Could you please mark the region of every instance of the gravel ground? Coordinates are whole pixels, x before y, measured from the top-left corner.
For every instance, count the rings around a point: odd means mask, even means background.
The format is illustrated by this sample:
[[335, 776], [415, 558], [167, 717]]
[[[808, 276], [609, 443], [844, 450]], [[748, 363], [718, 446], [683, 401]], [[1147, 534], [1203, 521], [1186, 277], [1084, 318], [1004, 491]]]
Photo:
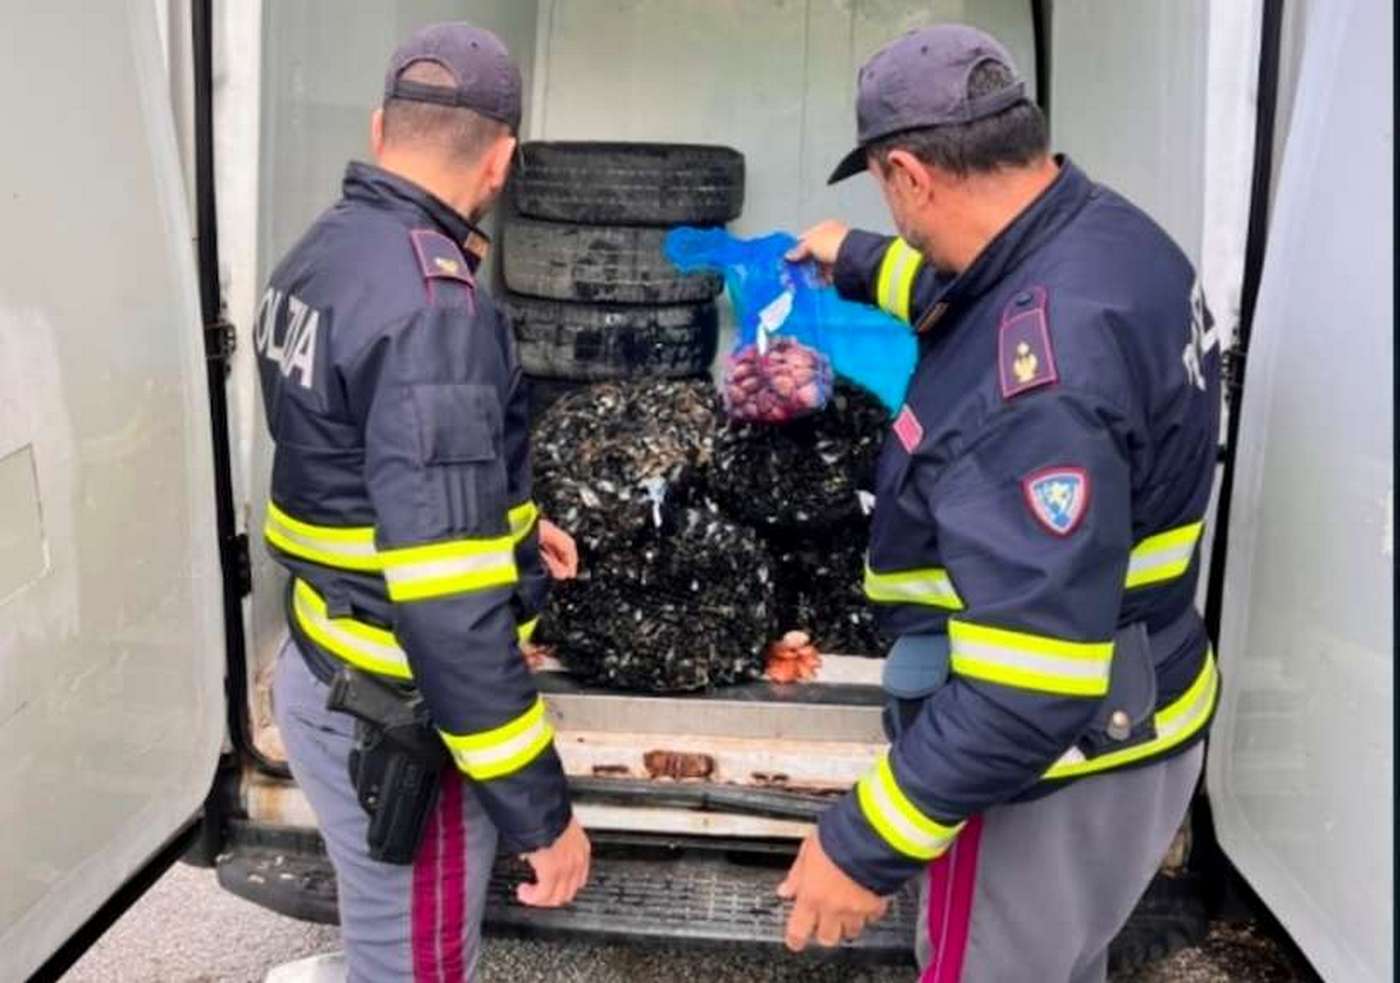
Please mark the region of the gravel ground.
[[[212, 872], [177, 864], [63, 979], [70, 983], [260, 983], [267, 970], [279, 963], [338, 948], [337, 929], [299, 922], [272, 913], [221, 890]], [[910, 983], [912, 972], [897, 968], [856, 968], [838, 963], [743, 952], [508, 940], [490, 940], [480, 974], [486, 983], [644, 983], [652, 981], [700, 980], [709, 983]], [[1245, 924], [1217, 926], [1203, 947], [1187, 950], [1141, 974], [1113, 981], [1117, 983], [1279, 983], [1301, 979], [1273, 943]]]

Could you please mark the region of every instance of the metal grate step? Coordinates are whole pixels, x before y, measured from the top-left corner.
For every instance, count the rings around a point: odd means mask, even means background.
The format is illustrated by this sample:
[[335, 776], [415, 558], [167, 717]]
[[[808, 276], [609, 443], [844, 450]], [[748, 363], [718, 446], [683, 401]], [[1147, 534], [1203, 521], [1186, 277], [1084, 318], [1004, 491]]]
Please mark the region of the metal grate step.
[[[492, 934], [537, 937], [564, 936], [631, 942], [781, 946], [789, 906], [773, 893], [791, 859], [791, 844], [754, 842], [748, 846], [769, 852], [722, 853], [708, 840], [667, 837], [650, 845], [597, 833], [590, 882], [568, 908], [536, 910], [515, 901], [515, 885], [531, 878], [527, 865], [513, 857], [498, 857], [488, 889], [485, 929]], [[317, 833], [234, 821], [228, 851], [218, 859], [218, 880], [224, 888], [256, 904], [298, 919], [334, 924], [337, 920], [335, 876]], [[906, 962], [911, 961], [918, 896], [912, 886], [893, 899], [886, 917], [839, 951], [859, 961]]]
[[[525, 867], [512, 859], [498, 863], [489, 887], [486, 920], [489, 927], [504, 934], [577, 935], [632, 941], [741, 943], [781, 946], [789, 906], [773, 893], [784, 871], [732, 862], [722, 857], [688, 854], [677, 859], [647, 860], [595, 857], [589, 884], [568, 908], [555, 910], [528, 908], [514, 899], [514, 887], [528, 876]], [[917, 895], [911, 887], [892, 900], [888, 915], [856, 941], [841, 947], [870, 960], [908, 961], [912, 956], [915, 920], [918, 912]]]

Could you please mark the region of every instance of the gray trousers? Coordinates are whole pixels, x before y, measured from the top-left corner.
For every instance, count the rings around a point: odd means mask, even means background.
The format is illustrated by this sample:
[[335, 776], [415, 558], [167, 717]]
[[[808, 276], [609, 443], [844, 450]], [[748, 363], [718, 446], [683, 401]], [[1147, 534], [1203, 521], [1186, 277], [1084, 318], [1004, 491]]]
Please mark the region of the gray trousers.
[[1082, 779], [1040, 800], [997, 807], [970, 821], [948, 852], [932, 865], [922, 882], [917, 951], [923, 983], [1102, 983], [1106, 978], [1108, 945], [1126, 921], [1159, 866], [1185, 816], [1202, 768], [1203, 744], [1183, 754], [1143, 768]]
[[420, 980], [456, 983], [474, 978], [480, 951], [480, 930], [487, 882], [496, 853], [497, 834], [469, 784], [454, 768], [445, 769], [439, 799], [413, 865], [382, 864], [369, 858], [366, 842], [368, 819], [357, 800], [348, 778], [348, 756], [353, 740], [353, 719], [325, 708], [328, 687], [312, 674], [294, 643], [289, 640], [280, 654], [273, 685], [274, 712], [295, 778], [314, 811], [337, 878], [340, 923], [351, 983], [389, 983]]

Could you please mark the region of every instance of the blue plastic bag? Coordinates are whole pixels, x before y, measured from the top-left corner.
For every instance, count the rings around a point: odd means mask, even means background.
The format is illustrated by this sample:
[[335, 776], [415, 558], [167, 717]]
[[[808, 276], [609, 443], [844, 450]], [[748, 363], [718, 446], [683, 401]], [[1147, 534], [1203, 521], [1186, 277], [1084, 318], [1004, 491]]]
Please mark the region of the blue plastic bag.
[[780, 338], [790, 338], [827, 356], [835, 373], [871, 391], [893, 415], [900, 407], [917, 359], [917, 344], [908, 326], [876, 308], [842, 299], [833, 287], [822, 282], [813, 263], [791, 264], [783, 257], [797, 240], [783, 231], [754, 239], [740, 239], [719, 228], [682, 227], [669, 232], [663, 245], [667, 258], [683, 272], [710, 270], [722, 272], [737, 316], [738, 337], [735, 351], [757, 344], [761, 347]]

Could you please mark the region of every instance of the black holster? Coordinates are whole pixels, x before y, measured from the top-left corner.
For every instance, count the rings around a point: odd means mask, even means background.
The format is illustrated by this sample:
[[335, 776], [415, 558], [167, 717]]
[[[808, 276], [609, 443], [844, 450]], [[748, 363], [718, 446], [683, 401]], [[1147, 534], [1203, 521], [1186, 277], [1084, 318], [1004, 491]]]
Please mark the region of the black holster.
[[359, 802], [369, 817], [367, 844], [371, 859], [392, 864], [412, 864], [428, 819], [436, 803], [442, 771], [449, 757], [431, 722], [421, 696], [404, 692], [350, 667], [340, 667], [333, 681], [327, 702], [328, 709], [353, 715], [356, 719], [355, 738], [348, 762], [349, 777]]

